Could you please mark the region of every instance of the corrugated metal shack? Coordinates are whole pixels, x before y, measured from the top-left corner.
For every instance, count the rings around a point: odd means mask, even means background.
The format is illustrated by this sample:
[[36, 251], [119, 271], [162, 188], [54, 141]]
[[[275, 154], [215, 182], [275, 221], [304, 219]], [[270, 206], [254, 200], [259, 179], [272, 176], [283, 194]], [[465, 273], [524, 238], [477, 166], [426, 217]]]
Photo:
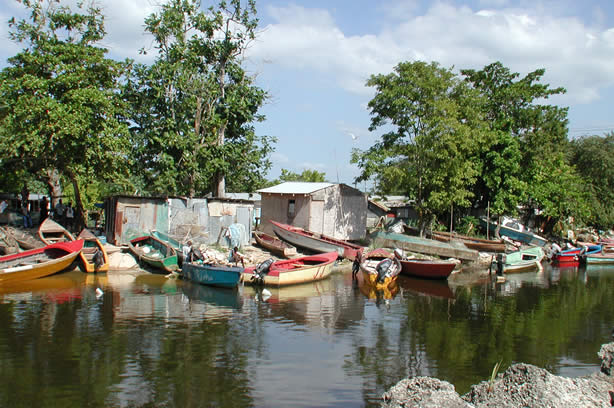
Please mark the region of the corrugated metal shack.
[[270, 220], [292, 225], [340, 239], [351, 240], [359, 240], [366, 237], [367, 196], [359, 190], [344, 184], [297, 182], [287, 182], [269, 188], [258, 190], [261, 196], [261, 229], [269, 234], [273, 233]]
[[225, 246], [227, 245], [224, 235], [228, 227], [234, 224], [240, 224], [244, 233], [241, 237], [241, 245], [248, 244], [251, 240], [254, 206], [254, 202], [249, 200], [209, 198], [157, 197], [142, 197], [118, 195], [109, 197], [105, 201], [105, 233], [107, 241], [115, 245], [126, 245], [131, 238], [141, 233], [153, 230], [159, 230], [173, 237], [181, 242], [185, 242], [189, 239], [196, 243], [210, 245], [219, 244]]

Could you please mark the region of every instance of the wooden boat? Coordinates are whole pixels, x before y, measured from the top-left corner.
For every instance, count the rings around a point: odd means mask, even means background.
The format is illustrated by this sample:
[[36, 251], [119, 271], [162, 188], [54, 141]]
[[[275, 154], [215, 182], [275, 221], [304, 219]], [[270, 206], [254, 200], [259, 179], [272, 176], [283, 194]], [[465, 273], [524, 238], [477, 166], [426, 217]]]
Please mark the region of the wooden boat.
[[432, 260], [410, 259], [400, 259], [401, 267], [401, 272], [403, 275], [429, 279], [447, 279], [456, 266], [456, 262], [441, 260]]
[[[513, 240], [522, 242], [528, 245], [533, 245], [543, 247], [546, 245], [547, 241], [546, 239], [534, 233], [514, 219], [506, 217], [503, 217], [502, 224], [499, 233], [508, 237]], [[497, 222], [487, 220], [486, 217], [480, 217], [480, 225], [484, 228], [491, 234], [495, 233], [497, 226]]]
[[46, 218], [40, 225], [38, 231], [39, 238], [47, 245], [52, 244], [57, 242], [72, 241], [76, 238], [65, 228], [50, 218]]
[[109, 260], [107, 252], [104, 246], [96, 236], [88, 229], [83, 229], [78, 236], [77, 239], [82, 239], [84, 242], [84, 246], [81, 252], [80, 257], [82, 263], [81, 267], [83, 271], [89, 273], [100, 272], [100, 273], [109, 271]]
[[434, 255], [447, 258], [455, 258], [468, 261], [476, 261], [480, 253], [476, 250], [470, 249], [460, 242], [453, 242], [447, 243], [431, 239], [417, 237], [404, 234], [379, 231], [373, 237], [375, 244], [380, 247], [398, 248], [412, 252], [420, 253], [430, 255]]
[[[440, 231], [427, 231], [426, 236], [435, 240], [448, 243], [455, 242], [461, 242], [467, 248], [482, 252], [505, 252], [506, 248], [506, 243], [502, 240], [498, 240], [486, 239], [453, 233]], [[415, 236], [419, 236], [420, 232], [417, 228], [403, 224], [404, 233]]]
[[277, 236], [293, 245], [313, 251], [322, 253], [336, 251], [339, 256], [347, 259], [354, 260], [358, 251], [362, 251], [364, 247], [344, 240], [338, 239], [321, 234], [309, 231], [302, 228], [276, 222], [277, 221], [270, 221], [273, 226], [273, 230]]
[[332, 268], [339, 255], [335, 250], [330, 252], [284, 260], [273, 261], [266, 267], [262, 264], [245, 268], [240, 279], [246, 284], [261, 284], [275, 286], [283, 286], [316, 281], [326, 279], [332, 272]]
[[21, 251], [18, 242], [9, 233], [4, 230], [4, 228], [0, 227], [0, 255], [7, 255], [16, 253]]
[[591, 253], [588, 252], [582, 255], [582, 260], [587, 264], [600, 264], [607, 265], [614, 264], [614, 245], [602, 245], [600, 251], [595, 251]]
[[26, 250], [44, 247], [46, 244], [36, 237], [28, 232], [22, 230], [14, 227], [9, 226], [5, 226], [4, 230], [14, 238], [17, 242], [21, 248]]
[[541, 262], [544, 257], [544, 253], [541, 247], [531, 247], [519, 250], [505, 255], [499, 254], [504, 257], [502, 264], [503, 272], [508, 273], [523, 272], [542, 269]]
[[173, 247], [177, 253], [178, 261], [180, 267], [184, 261], [184, 257], [183, 250], [181, 243], [167, 234], [162, 232], [158, 230], [152, 230], [150, 234], [151, 235]]
[[283, 258], [290, 258], [297, 255], [297, 251], [295, 247], [284, 241], [278, 238], [265, 233], [260, 231], [255, 231], [254, 234], [255, 239], [258, 245], [276, 255]]
[[168, 273], [179, 269], [177, 254], [176, 250], [166, 242], [150, 235], [143, 235], [129, 240], [128, 245], [130, 252], [136, 257], [139, 262], [142, 262], [164, 273]]
[[221, 265], [185, 262], [180, 270], [183, 278], [199, 284], [206, 285], [228, 288], [236, 288], [240, 279], [244, 268]]
[[[369, 285], [378, 289], [384, 289], [396, 284], [396, 281], [401, 271], [401, 265], [392, 253], [384, 249], [379, 248], [371, 251], [365, 254], [360, 264], [360, 268], [365, 284]], [[380, 276], [377, 268], [379, 264], [388, 259], [393, 260], [385, 275]]]
[[66, 242], [60, 242], [43, 247], [1, 257], [0, 258], [0, 284], [35, 279], [51, 275], [59, 272], [70, 267], [79, 255], [83, 247], [83, 240]]

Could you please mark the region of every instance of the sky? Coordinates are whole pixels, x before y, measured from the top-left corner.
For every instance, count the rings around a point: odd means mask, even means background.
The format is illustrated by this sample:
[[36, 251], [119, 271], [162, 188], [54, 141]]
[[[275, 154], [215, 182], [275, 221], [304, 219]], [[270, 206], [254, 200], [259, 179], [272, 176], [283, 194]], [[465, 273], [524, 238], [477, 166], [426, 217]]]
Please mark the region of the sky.
[[[352, 148], [366, 150], [378, 140], [381, 132], [368, 130], [371, 118], [367, 105], [375, 91], [364, 84], [371, 75], [389, 74], [398, 63], [406, 61], [434, 61], [457, 72], [461, 69], [480, 69], [496, 60], [521, 76], [540, 68], [547, 70], [542, 81], [553, 88], [564, 87], [568, 93], [549, 99], [550, 103], [569, 108], [569, 138], [591, 134], [603, 135], [614, 130], [613, 104], [614, 94], [614, 0], [513, 1], [509, 0], [441, 1], [397, 0], [303, 0], [291, 2], [276, 0], [255, 0], [260, 22], [256, 39], [246, 52], [244, 65], [270, 97], [262, 111], [267, 121], [256, 125], [257, 134], [277, 137], [278, 141], [272, 155], [273, 167], [268, 176], [272, 181], [285, 169], [298, 173], [308, 169], [325, 173], [327, 181], [353, 185], [361, 170], [350, 163]], [[157, 10], [162, 0], [98, 0], [106, 17], [107, 35], [101, 45], [109, 49], [109, 57], [119, 59], [132, 58], [140, 62], [152, 62], [153, 54], [142, 57], [137, 51], [142, 48], [152, 49], [152, 40], [143, 31], [144, 18]], [[0, 5], [0, 67], [6, 66], [6, 60], [22, 48], [8, 39], [9, 17], [26, 17], [23, 7], [16, 0], [1, 0]], [[202, 0], [204, 6], [215, 4], [212, 0]], [[355, 185], [362, 190], [369, 186]]]

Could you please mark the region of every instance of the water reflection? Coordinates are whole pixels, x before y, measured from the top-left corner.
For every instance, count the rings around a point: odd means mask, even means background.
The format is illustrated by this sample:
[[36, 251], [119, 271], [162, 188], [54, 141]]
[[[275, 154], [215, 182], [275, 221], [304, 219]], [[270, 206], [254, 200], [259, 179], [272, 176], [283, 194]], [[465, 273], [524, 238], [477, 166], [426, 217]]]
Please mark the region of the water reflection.
[[452, 282], [423, 280], [401, 276], [396, 291], [373, 293], [351, 279], [351, 266], [337, 268], [330, 279], [309, 284], [263, 290], [245, 285], [235, 290], [214, 288], [137, 271], [86, 274], [76, 271], [0, 289], [0, 394], [4, 406], [40, 406], [52, 404], [99, 407], [183, 406], [253, 407], [318, 406], [370, 407], [379, 405], [381, 393], [407, 375], [432, 375], [453, 383], [459, 392], [466, 392], [471, 384], [488, 379], [495, 363], [503, 361], [502, 370], [517, 360], [538, 365], [562, 375], [586, 375], [598, 369], [597, 351], [602, 343], [609, 341], [614, 321], [614, 268], [605, 266], [557, 269], [547, 266], [540, 272], [507, 275], [505, 284], [488, 279], [484, 284], [460, 285]]

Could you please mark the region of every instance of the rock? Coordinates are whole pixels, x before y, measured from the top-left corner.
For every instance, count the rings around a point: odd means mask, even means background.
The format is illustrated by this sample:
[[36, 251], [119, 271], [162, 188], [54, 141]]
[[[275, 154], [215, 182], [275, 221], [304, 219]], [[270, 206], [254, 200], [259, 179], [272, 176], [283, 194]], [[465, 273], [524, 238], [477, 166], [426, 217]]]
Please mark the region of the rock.
[[471, 407], [471, 405], [464, 401], [455, 390], [454, 386], [448, 382], [433, 378], [427, 377], [413, 377], [399, 382], [382, 396], [384, 401], [381, 406], [386, 408], [399, 407], [411, 408], [409, 407], [432, 408], [446, 407], [449, 408], [458, 408]]
[[530, 407], [534, 408], [551, 407], [571, 408], [586, 407], [611, 407], [614, 403], [614, 382], [611, 376], [614, 359], [614, 342], [602, 346], [598, 354], [602, 360], [601, 372], [578, 378], [567, 378], [554, 375], [544, 369], [528, 364], [521, 363], [510, 366], [503, 374], [499, 374], [494, 381], [484, 381], [477, 385], [472, 386], [470, 391], [461, 397], [455, 391], [452, 384], [429, 377], [415, 377], [402, 380], [383, 395], [382, 407], [470, 407], [475, 408], [498, 407]]

